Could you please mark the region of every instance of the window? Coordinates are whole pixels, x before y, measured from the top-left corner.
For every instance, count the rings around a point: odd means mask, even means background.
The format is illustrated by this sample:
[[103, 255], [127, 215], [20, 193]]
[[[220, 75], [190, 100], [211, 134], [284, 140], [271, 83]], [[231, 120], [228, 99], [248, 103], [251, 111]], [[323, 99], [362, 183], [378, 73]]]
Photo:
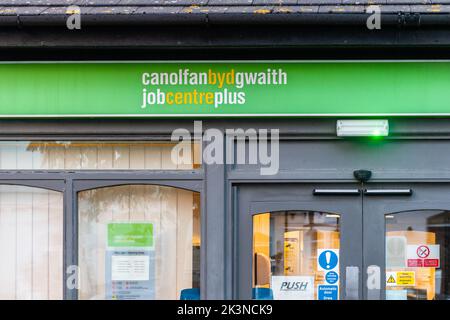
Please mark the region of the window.
[[[172, 150], [177, 144], [173, 142], [113, 141], [34, 141], [30, 142], [22, 141], [7, 142], [3, 140], [0, 144], [0, 170], [122, 170], [187, 170], [199, 167], [199, 144], [183, 142], [180, 148], [175, 149], [176, 161], [172, 161]], [[184, 159], [183, 163], [179, 157]]]
[[448, 253], [450, 246], [450, 211], [442, 210], [414, 210], [385, 215], [386, 225], [386, 299], [397, 300], [448, 300], [450, 296], [450, 266]]
[[63, 197], [61, 193], [44, 189], [22, 186], [0, 185], [0, 254], [1, 258], [0, 269], [0, 299], [63, 299]]
[[[339, 269], [338, 258], [340, 244], [339, 215], [320, 212], [302, 211], [282, 211], [258, 214], [253, 217], [253, 299], [271, 299], [318, 300], [318, 293], [316, 288], [324, 283], [325, 274], [332, 276], [337, 280], [339, 276]], [[323, 253], [327, 264], [324, 269], [318, 266], [318, 256]], [[338, 297], [338, 292], [332, 293]]]
[[198, 292], [200, 285], [200, 201], [198, 193], [177, 188], [151, 185], [123, 185], [96, 189], [80, 192], [78, 196], [79, 206], [79, 237], [78, 244], [79, 250], [80, 282], [79, 299], [179, 299], [183, 289], [190, 289]]

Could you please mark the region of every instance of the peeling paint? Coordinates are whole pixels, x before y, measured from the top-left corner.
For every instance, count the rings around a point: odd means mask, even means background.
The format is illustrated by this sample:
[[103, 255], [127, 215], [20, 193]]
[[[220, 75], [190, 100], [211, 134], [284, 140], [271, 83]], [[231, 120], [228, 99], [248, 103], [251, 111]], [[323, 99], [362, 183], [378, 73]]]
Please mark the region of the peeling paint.
[[280, 7], [282, 8], [277, 9], [277, 12], [284, 13], [291, 13], [293, 12], [290, 8], [284, 7]]
[[194, 10], [200, 8], [198, 5], [192, 5], [188, 7], [183, 9], [182, 12], [187, 13], [193, 13]]
[[428, 11], [435, 12], [440, 12], [441, 10], [441, 5], [439, 4], [435, 4], [433, 5], [432, 5], [430, 10]]
[[259, 10], [255, 10], [254, 13], [259, 14], [267, 14], [271, 12], [271, 10], [267, 9], [257, 9]]
[[5, 14], [10, 13], [15, 13], [18, 11], [15, 9], [0, 9], [0, 13], [7, 13]]
[[74, 9], [69, 7], [66, 11], [65, 13], [68, 14], [72, 15], [73, 14], [80, 14], [80, 10], [78, 9]]
[[[401, 5], [394, 0], [390, 0], [387, 5], [385, 0], [344, 0], [316, 1], [300, 0], [305, 4], [301, 6], [295, 1], [285, 0], [260, 1], [255, 3], [251, 0], [239, 0], [210, 2], [206, 0], [191, 0], [187, 1], [173, 0], [152, 0], [152, 5], [138, 5], [127, 8], [124, 3], [128, 1], [112, 0], [82, 0], [82, 8], [91, 15], [100, 14], [122, 15], [143, 14], [158, 14], [159, 12], [175, 14], [208, 14], [212, 12], [219, 14], [233, 13], [252, 14], [268, 14], [275, 13], [286, 14], [290, 13], [345, 14], [359, 13], [364, 12], [368, 5], [379, 4], [383, 11], [389, 14], [394, 14], [398, 12], [409, 12], [409, 7], [416, 13], [432, 15], [448, 13], [449, 7], [444, 3], [439, 4], [440, 0], [435, 0], [436, 4], [430, 4], [428, 0], [403, 1], [405, 5]], [[80, 14], [79, 10], [70, 9], [62, 5], [51, 5], [52, 0], [38, 0], [32, 1], [22, 0], [23, 4], [19, 6], [0, 6], [0, 16], [21, 14], [34, 16], [45, 15], [65, 15]], [[74, 0], [60, 0], [68, 3], [74, 2]], [[311, 3], [324, 3], [316, 6]], [[10, 0], [12, 4], [15, 0]], [[44, 3], [48, 5], [38, 5]], [[123, 1], [124, 5], [119, 4]], [[420, 3], [425, 5], [416, 5]]]
[[300, 10], [300, 12], [305, 12], [303, 13], [308, 12], [313, 12], [315, 11], [311, 8], [305, 7], [301, 7]]

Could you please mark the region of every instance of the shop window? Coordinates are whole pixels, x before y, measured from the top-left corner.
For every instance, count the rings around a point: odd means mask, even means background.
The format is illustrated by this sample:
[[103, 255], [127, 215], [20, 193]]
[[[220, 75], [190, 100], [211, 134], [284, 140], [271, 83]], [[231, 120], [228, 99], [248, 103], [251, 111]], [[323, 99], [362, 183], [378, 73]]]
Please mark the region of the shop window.
[[61, 193], [44, 189], [23, 186], [1, 185], [0, 192], [0, 299], [18, 299], [22, 300], [35, 299], [63, 299], [63, 197]]
[[[10, 142], [2, 141], [0, 145], [0, 170], [187, 170], [199, 167], [199, 144], [185, 142], [179, 145], [173, 142], [109, 141], [105, 142], [93, 141], [16, 141]], [[174, 157], [172, 151], [175, 147]]]
[[415, 210], [386, 215], [386, 299], [395, 300], [450, 300], [450, 282], [449, 278], [450, 268], [449, 258], [450, 238], [450, 211], [442, 210]]
[[198, 193], [177, 188], [151, 185], [124, 185], [96, 189], [80, 192], [78, 196], [79, 229], [78, 250], [80, 277], [79, 299], [180, 299], [185, 291], [189, 299], [199, 299], [200, 277], [200, 201]]
[[[332, 275], [336, 280], [338, 286], [339, 270], [338, 258], [340, 244], [339, 215], [321, 212], [301, 211], [282, 211], [254, 215], [253, 220], [253, 299], [273, 299], [318, 300], [318, 286], [325, 284], [325, 274], [329, 274], [329, 282], [333, 282]], [[324, 256], [323, 268], [318, 265], [318, 256]], [[334, 291], [334, 294], [338, 297], [339, 293]]]

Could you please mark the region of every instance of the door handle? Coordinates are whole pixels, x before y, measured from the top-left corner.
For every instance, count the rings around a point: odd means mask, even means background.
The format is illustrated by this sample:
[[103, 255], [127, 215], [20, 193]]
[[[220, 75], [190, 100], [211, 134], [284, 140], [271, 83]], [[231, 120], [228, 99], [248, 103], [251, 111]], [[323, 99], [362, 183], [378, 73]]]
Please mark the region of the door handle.
[[412, 194], [412, 189], [365, 189], [363, 193], [365, 195], [369, 196], [373, 195], [374, 196], [383, 195], [388, 196], [386, 195], [397, 196], [411, 196]]
[[362, 192], [358, 189], [314, 189], [313, 191], [313, 195], [325, 195], [323, 196], [330, 195], [360, 195], [361, 193]]

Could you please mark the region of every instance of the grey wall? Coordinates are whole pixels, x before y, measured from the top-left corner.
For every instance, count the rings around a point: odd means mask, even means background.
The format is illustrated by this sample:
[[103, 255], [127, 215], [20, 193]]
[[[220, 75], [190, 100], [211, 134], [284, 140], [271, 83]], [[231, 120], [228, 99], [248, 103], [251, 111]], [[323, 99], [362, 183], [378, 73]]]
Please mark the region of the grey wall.
[[[260, 176], [257, 166], [250, 167], [241, 165], [230, 166], [218, 165], [205, 166], [197, 171], [179, 174], [168, 172], [128, 173], [124, 172], [87, 174], [80, 172], [0, 172], [0, 182], [19, 183], [21, 179], [28, 184], [40, 184], [50, 180], [66, 183], [66, 187], [58, 185], [57, 189], [64, 188], [67, 202], [75, 199], [73, 192], [77, 179], [131, 181], [135, 179], [154, 181], [166, 181], [186, 185], [196, 185], [195, 189], [202, 191], [202, 230], [203, 234], [202, 267], [203, 298], [212, 299], [232, 298], [232, 276], [236, 261], [232, 261], [232, 232], [235, 227], [231, 218], [234, 213], [237, 186], [252, 183], [277, 183], [316, 181], [348, 182], [353, 180], [352, 171], [361, 168], [374, 170], [374, 181], [450, 181], [450, 119], [390, 119], [391, 132], [388, 138], [377, 141], [369, 139], [338, 139], [335, 134], [336, 119], [244, 119], [204, 120], [203, 125], [204, 129], [211, 127], [223, 130], [227, 128], [279, 128], [281, 133], [281, 170], [276, 176]], [[107, 140], [155, 140], [168, 139], [173, 129], [182, 127], [192, 129], [194, 120], [151, 120], [133, 119], [111, 120], [77, 119], [36, 120], [0, 120], [0, 140], [80, 139]], [[76, 206], [67, 203], [66, 211], [67, 229], [66, 240], [66, 261], [72, 261], [76, 250], [73, 241], [76, 237], [73, 224]], [[67, 292], [67, 298], [76, 296]]]

